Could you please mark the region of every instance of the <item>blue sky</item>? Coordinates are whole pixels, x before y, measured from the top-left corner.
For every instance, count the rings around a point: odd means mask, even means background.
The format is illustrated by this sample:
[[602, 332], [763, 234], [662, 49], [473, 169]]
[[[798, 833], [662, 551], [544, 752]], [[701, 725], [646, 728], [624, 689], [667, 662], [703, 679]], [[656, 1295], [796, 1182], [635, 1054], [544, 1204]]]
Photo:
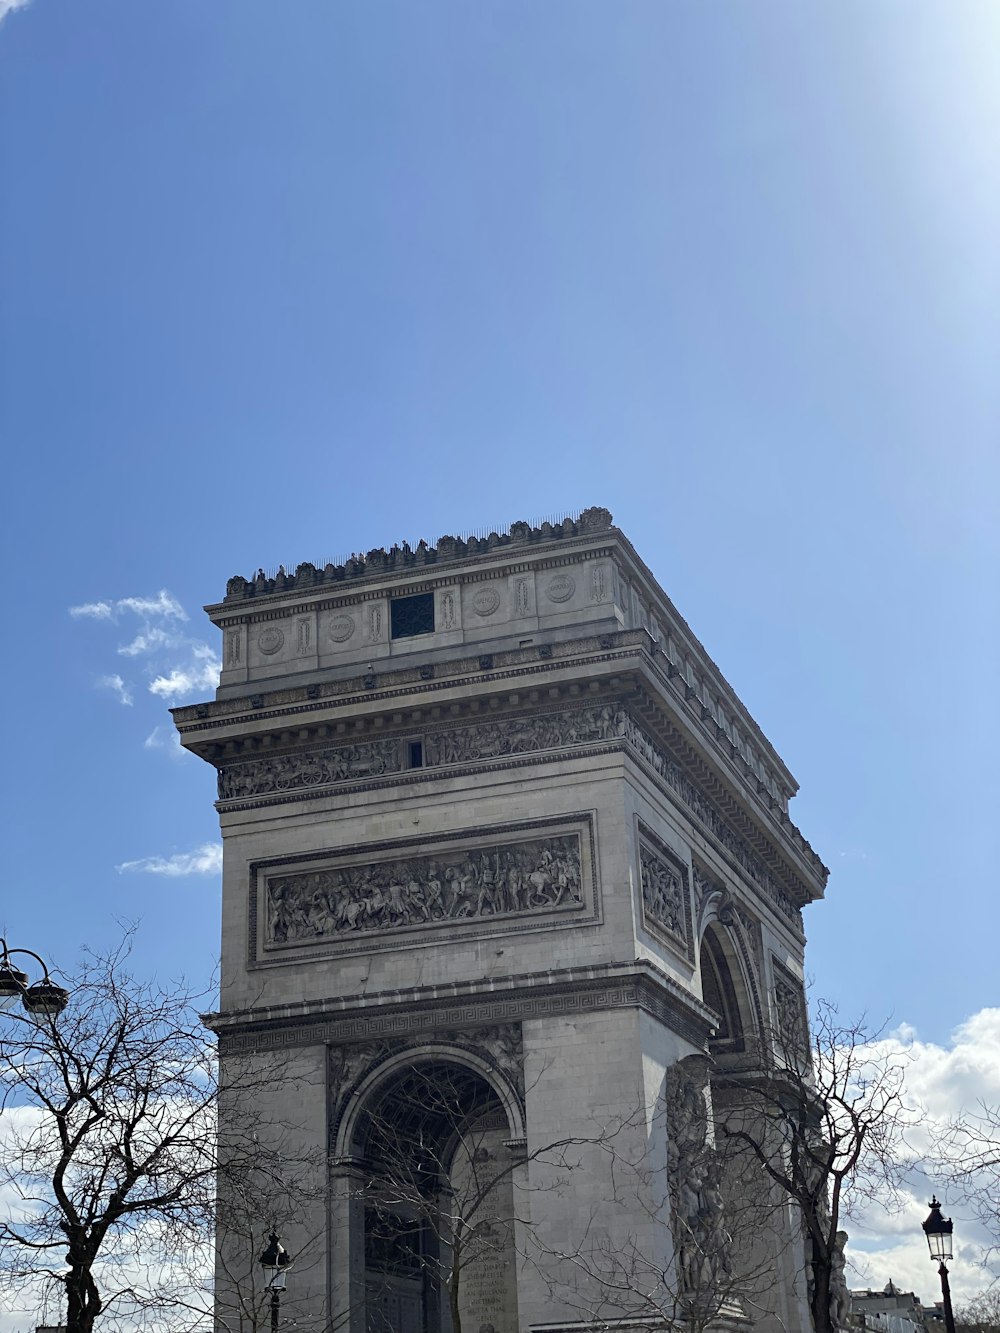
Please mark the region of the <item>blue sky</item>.
[[[176, 0], [164, 6], [125, 0], [0, 0], [0, 427], [6, 447], [5, 882], [0, 921], [13, 938], [60, 960], [114, 936], [117, 918], [142, 918], [138, 963], [164, 975], [205, 975], [216, 951], [218, 902], [212, 772], [171, 748], [167, 704], [209, 693], [214, 632], [200, 611], [234, 573], [599, 504], [610, 508], [802, 783], [792, 814], [832, 869], [828, 900], [807, 913], [816, 992], [940, 1042], [996, 996], [998, 554], [1000, 236], [1000, 12], [993, 3], [802, 3], [375, 0]], [[115, 866], [191, 855], [174, 876]]]

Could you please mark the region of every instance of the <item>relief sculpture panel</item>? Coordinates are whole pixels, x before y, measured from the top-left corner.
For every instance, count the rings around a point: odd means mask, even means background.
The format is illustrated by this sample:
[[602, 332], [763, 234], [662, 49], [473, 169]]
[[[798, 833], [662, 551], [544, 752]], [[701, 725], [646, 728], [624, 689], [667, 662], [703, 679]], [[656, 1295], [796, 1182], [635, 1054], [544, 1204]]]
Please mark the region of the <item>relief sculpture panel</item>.
[[384, 934], [401, 928], [579, 908], [584, 905], [580, 837], [575, 833], [562, 836], [527, 839], [458, 850], [447, 848], [434, 855], [410, 856], [268, 876], [265, 889], [266, 944], [271, 947], [312, 942], [326, 938], [353, 938], [369, 932]]
[[429, 733], [424, 740], [425, 765], [435, 766], [459, 763], [608, 740], [625, 735], [629, 723], [624, 710], [610, 706], [599, 706], [513, 719], [505, 719]]
[[664, 849], [642, 837], [639, 846], [640, 874], [643, 916], [646, 924], [667, 934], [674, 946], [686, 954], [690, 954], [691, 924], [687, 868]]
[[379, 740], [324, 749], [244, 761], [222, 767], [218, 776], [218, 793], [220, 801], [324, 785], [333, 782], [364, 778], [401, 770], [399, 742], [392, 740]]

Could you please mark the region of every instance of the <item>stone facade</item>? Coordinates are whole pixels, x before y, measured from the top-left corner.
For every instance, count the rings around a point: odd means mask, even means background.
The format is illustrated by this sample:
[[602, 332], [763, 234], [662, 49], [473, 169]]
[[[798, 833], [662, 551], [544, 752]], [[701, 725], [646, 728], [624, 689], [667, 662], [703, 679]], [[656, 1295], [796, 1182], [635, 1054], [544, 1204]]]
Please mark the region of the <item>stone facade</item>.
[[[787, 814], [795, 781], [605, 509], [561, 524], [375, 551], [341, 564], [230, 580], [225, 600], [207, 609], [223, 637], [224, 672], [216, 700], [173, 710], [183, 745], [216, 767], [224, 848], [221, 1012], [211, 1018], [224, 1060], [291, 1061], [303, 1077], [277, 1110], [329, 1164], [327, 1206], [290, 1224], [288, 1241], [320, 1255], [288, 1288], [299, 1325], [433, 1333], [450, 1328], [443, 1272], [464, 1227], [472, 1257], [458, 1307], [478, 1332], [595, 1326], [611, 1317], [644, 1319], [651, 1328], [695, 1298], [699, 1283], [729, 1283], [740, 1257], [703, 1258], [724, 1232], [711, 1153], [709, 1062], [754, 1061], [773, 1033], [792, 1043], [804, 1032], [802, 908], [822, 895], [827, 871]], [[499, 1172], [485, 1212], [439, 1233], [424, 1196], [404, 1197], [378, 1164], [402, 1142], [442, 1156], [435, 1169], [455, 1198], [489, 1168]], [[776, 1244], [769, 1318], [792, 1333], [806, 1326], [800, 1263], [789, 1243]], [[623, 1256], [660, 1274], [660, 1313], [610, 1300]], [[553, 1183], [555, 1145], [570, 1138], [586, 1160]], [[629, 1160], [636, 1178], [624, 1193], [613, 1161]]]

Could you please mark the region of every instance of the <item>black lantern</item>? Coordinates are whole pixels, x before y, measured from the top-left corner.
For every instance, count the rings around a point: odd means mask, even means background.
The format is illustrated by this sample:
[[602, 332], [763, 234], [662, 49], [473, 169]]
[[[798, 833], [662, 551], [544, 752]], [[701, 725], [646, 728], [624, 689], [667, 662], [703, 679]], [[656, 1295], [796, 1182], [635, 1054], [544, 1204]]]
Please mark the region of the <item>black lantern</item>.
[[[40, 956], [28, 949], [10, 949], [5, 939], [0, 936], [0, 1009], [12, 1009], [19, 1001], [29, 1014], [55, 1016], [64, 1009], [69, 999], [69, 992], [51, 981], [46, 964]], [[43, 972], [42, 980], [29, 985], [29, 976], [13, 964], [12, 958], [14, 954], [30, 956], [39, 964]]]
[[922, 1225], [928, 1242], [931, 1260], [941, 1263], [953, 1259], [952, 1244], [953, 1221], [942, 1216], [940, 1203], [933, 1195], [930, 1204], [931, 1212]]
[[953, 1256], [952, 1234], [953, 1230], [953, 1220], [943, 1218], [940, 1202], [932, 1195], [929, 1217], [921, 1224], [927, 1239], [931, 1260], [938, 1263], [942, 1287], [943, 1302], [947, 1333], [956, 1333], [951, 1302], [949, 1277], [947, 1263]]
[[282, 1245], [276, 1233], [272, 1232], [269, 1237], [268, 1245], [259, 1257], [259, 1262], [268, 1278], [266, 1289], [271, 1292], [270, 1305], [272, 1333], [277, 1333], [279, 1321], [280, 1293], [285, 1287], [285, 1271], [291, 1263], [291, 1257]]

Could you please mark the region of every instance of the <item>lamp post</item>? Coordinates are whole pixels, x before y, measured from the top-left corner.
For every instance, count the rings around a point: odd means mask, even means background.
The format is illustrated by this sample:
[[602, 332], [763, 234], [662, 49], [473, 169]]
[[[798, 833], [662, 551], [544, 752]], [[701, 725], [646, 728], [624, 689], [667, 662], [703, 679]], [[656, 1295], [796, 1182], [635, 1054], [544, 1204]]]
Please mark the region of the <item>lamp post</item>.
[[956, 1333], [951, 1302], [949, 1278], [946, 1262], [953, 1258], [952, 1241], [953, 1223], [951, 1219], [946, 1219], [942, 1216], [940, 1202], [933, 1195], [929, 1205], [931, 1210], [928, 1217], [922, 1224], [928, 1243], [931, 1259], [939, 1264], [944, 1309], [947, 1333]]
[[[69, 998], [69, 992], [51, 981], [47, 965], [40, 956], [28, 949], [10, 948], [4, 938], [0, 936], [0, 1010], [10, 1010], [19, 1000], [29, 1014], [56, 1015], [65, 1008]], [[41, 980], [29, 985], [29, 975], [13, 964], [13, 955], [28, 955], [41, 966], [43, 976]]]
[[266, 1289], [271, 1292], [270, 1307], [272, 1333], [277, 1333], [279, 1323], [280, 1293], [285, 1287], [285, 1271], [291, 1262], [291, 1257], [282, 1245], [276, 1233], [272, 1232], [267, 1246], [258, 1259], [268, 1279]]

